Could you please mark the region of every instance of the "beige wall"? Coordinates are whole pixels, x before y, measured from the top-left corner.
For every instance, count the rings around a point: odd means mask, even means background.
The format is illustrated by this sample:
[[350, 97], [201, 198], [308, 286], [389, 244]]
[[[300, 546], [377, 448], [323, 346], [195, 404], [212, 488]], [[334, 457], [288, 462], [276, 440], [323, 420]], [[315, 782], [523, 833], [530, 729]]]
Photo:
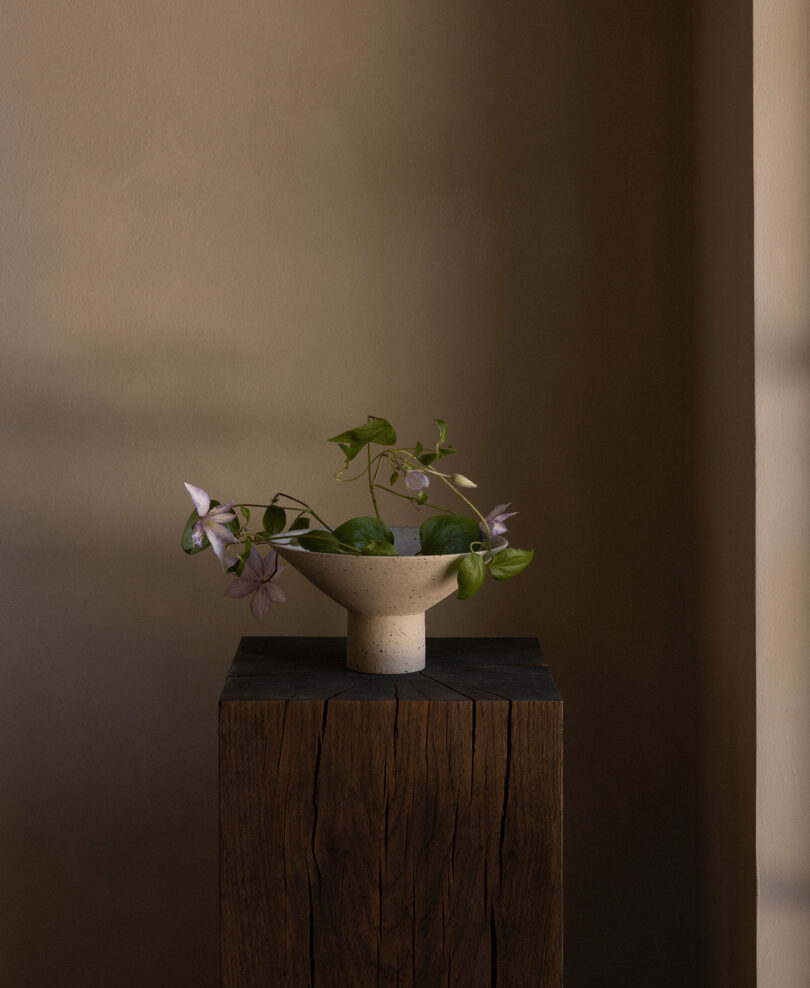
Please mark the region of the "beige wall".
[[810, 474], [807, 439], [810, 434], [810, 74], [810, 9], [798, 0], [775, 5], [758, 1], [754, 3], [754, 98], [757, 479], [757, 855], [759, 876], [758, 985], [762, 988], [801, 988], [810, 982], [810, 778], [807, 771], [810, 746]]
[[[492, 4], [147, 2], [12, 0], [4, 5], [0, 38], [0, 290], [3, 332], [2, 401], [5, 674], [0, 721], [3, 868], [0, 951], [9, 985], [216, 985], [216, 697], [238, 636], [257, 632], [244, 605], [221, 598], [223, 583], [211, 558], [185, 559], [176, 544], [189, 505], [181, 482], [190, 480], [223, 497], [260, 501], [281, 485], [341, 513], [361, 510], [360, 492], [335, 488], [327, 436], [373, 412], [391, 417], [406, 435], [427, 435], [434, 415], [450, 419], [461, 468], [479, 481], [482, 504], [513, 500], [515, 540], [539, 550], [534, 568], [513, 585], [488, 586], [474, 605], [447, 602], [430, 617], [433, 634], [539, 634], [566, 700], [567, 984], [682, 986], [694, 982], [696, 661], [694, 649], [689, 170], [688, 10], [663, 0], [612, 7], [579, 0], [511, 8]], [[339, 634], [343, 615], [289, 571], [283, 581], [290, 598], [261, 628], [264, 634]]]

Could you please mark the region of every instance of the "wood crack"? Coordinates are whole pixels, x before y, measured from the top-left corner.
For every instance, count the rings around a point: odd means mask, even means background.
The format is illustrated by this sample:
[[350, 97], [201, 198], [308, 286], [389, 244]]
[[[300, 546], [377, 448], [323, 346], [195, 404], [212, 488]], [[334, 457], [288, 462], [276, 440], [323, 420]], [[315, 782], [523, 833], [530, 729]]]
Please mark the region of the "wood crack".
[[309, 950], [310, 972], [310, 982], [311, 988], [315, 988], [316, 980], [315, 951], [315, 931], [314, 916], [313, 895], [311, 875], [308, 867], [307, 871], [308, 885], [309, 919]]
[[[456, 682], [452, 677], [449, 682], [430, 675], [423, 671], [418, 674], [425, 678], [429, 679], [450, 690], [457, 693], [461, 696], [474, 702], [476, 701], [476, 697], [464, 691]], [[479, 693], [484, 693], [496, 699], [509, 701], [510, 697], [476, 685], [476, 691]]]
[[320, 765], [325, 734], [328, 708], [328, 701], [324, 701], [323, 705], [320, 732], [318, 738], [313, 777], [313, 792], [312, 796], [313, 808], [313, 821], [311, 839], [311, 852], [316, 871], [320, 881], [321, 874], [316, 851], [316, 840], [318, 821], [318, 792]]
[[503, 852], [509, 800], [509, 793], [511, 766], [512, 744], [512, 723], [513, 705], [510, 701], [508, 708], [506, 743], [506, 761], [504, 783], [504, 790], [499, 843], [499, 884], [502, 890], [504, 877], [504, 871]]

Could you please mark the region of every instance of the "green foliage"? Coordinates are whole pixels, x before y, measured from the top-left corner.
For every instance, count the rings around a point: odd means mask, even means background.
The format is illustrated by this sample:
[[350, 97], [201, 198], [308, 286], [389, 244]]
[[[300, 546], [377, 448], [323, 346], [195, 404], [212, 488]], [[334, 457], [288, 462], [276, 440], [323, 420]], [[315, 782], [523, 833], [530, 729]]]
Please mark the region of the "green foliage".
[[473, 551], [463, 557], [458, 572], [458, 599], [464, 600], [472, 596], [483, 584], [486, 572], [486, 568], [483, 557]]
[[334, 534], [325, 530], [316, 530], [307, 534], [297, 538], [298, 544], [309, 551], [336, 554], [346, 554], [346, 552], [341, 546], [338, 540]]
[[420, 538], [422, 553], [426, 555], [452, 554], [469, 552], [471, 544], [480, 540], [478, 522], [472, 518], [455, 515], [439, 515], [427, 519], [420, 527]]
[[286, 513], [284, 509], [276, 505], [271, 505], [264, 511], [263, 521], [264, 531], [271, 535], [273, 535], [283, 531], [286, 525]]
[[[263, 529], [255, 532], [249, 531], [251, 512], [246, 505], [235, 504], [233, 520], [226, 527], [237, 537], [239, 556], [228, 557], [228, 573], [242, 575], [255, 538], [261, 543], [294, 544], [311, 552], [372, 556], [397, 556], [393, 533], [381, 519], [375, 488], [420, 507], [443, 511], [433, 497], [449, 488], [477, 518], [446, 513], [427, 518], [420, 527], [421, 553], [426, 556], [457, 555], [458, 599], [468, 599], [482, 587], [488, 567], [496, 580], [512, 579], [532, 562], [534, 551], [509, 548], [476, 552], [487, 540], [481, 536], [484, 517], [461, 489], [476, 485], [460, 473], [445, 473], [437, 469], [437, 462], [457, 451], [447, 441], [449, 426], [444, 419], [435, 419], [439, 434], [434, 445], [417, 444], [398, 448], [396, 431], [387, 419], [370, 415], [364, 424], [336, 435], [327, 441], [338, 444], [345, 458], [346, 468], [363, 451], [362, 467], [355, 466], [352, 476], [336, 473], [337, 480], [357, 480], [365, 476], [376, 517], [360, 516], [347, 520], [332, 531], [326, 523], [316, 518], [308, 504], [290, 495], [278, 493], [269, 507], [261, 506]], [[192, 556], [209, 547], [210, 541], [204, 534], [201, 546], [193, 545], [192, 534], [201, 517], [195, 509], [188, 518], [180, 538], [183, 551]], [[393, 487], [404, 474], [422, 469], [432, 482], [429, 489], [394, 491]], [[376, 480], [383, 468], [389, 475], [388, 486]], [[289, 532], [306, 530], [308, 534], [290, 537]], [[220, 502], [211, 499], [211, 508], [220, 507]], [[373, 443], [382, 448], [371, 450]]]
[[398, 556], [397, 551], [393, 544], [387, 541], [379, 541], [373, 540], [362, 548], [361, 555], [368, 556]]
[[381, 521], [375, 517], [362, 516], [346, 521], [333, 531], [338, 542], [350, 545], [362, 550], [372, 542], [387, 543], [393, 546], [394, 540], [393, 532]]
[[240, 576], [243, 572], [253, 544], [249, 541], [244, 544], [242, 550], [234, 560], [233, 565], [229, 566], [227, 570], [228, 573], [234, 573]]
[[512, 578], [524, 570], [532, 561], [534, 554], [534, 550], [524, 550], [508, 547], [495, 554], [489, 568], [493, 577], [498, 580], [504, 580]]
[[202, 551], [209, 546], [209, 542], [206, 536], [203, 539], [202, 545], [198, 546], [194, 545], [192, 541], [192, 537], [193, 529], [200, 517], [195, 507], [192, 511], [185, 525], [181, 538], [181, 546], [186, 554], [192, 555]]
[[347, 466], [365, 446], [372, 442], [390, 447], [396, 443], [396, 435], [395, 431], [389, 422], [383, 418], [371, 416], [368, 422], [358, 427], [346, 431], [328, 440], [339, 445], [344, 454]]

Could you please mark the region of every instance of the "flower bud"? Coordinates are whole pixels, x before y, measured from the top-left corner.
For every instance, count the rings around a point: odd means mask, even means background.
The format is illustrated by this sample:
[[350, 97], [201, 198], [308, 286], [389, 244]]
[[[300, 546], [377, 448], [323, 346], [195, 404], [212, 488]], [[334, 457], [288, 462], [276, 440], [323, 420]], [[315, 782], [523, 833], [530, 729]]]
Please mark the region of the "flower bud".
[[459, 487], [471, 488], [475, 488], [478, 486], [469, 479], [463, 475], [457, 473], [452, 475], [452, 482]]

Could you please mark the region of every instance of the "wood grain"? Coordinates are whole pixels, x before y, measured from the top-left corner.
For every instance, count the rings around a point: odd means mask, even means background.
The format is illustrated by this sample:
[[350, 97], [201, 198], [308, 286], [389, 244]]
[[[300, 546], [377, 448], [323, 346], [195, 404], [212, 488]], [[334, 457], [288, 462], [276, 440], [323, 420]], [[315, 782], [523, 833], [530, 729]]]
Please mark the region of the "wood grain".
[[340, 639], [245, 639], [235, 659], [220, 704], [220, 807], [222, 984], [227, 988], [258, 986], [558, 986], [562, 984], [562, 704], [535, 642], [523, 639], [429, 640], [428, 667], [422, 675], [368, 676], [344, 669]]

